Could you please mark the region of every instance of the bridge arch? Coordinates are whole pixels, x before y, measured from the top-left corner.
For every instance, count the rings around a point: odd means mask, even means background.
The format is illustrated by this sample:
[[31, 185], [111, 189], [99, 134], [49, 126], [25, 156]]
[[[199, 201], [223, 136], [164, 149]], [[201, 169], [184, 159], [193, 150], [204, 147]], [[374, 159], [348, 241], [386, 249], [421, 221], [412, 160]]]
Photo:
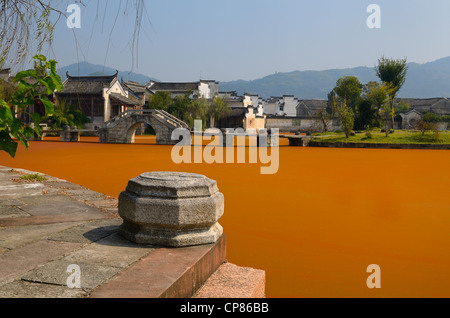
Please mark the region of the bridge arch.
[[156, 134], [156, 144], [174, 144], [178, 141], [172, 141], [171, 137], [173, 130], [180, 128], [184, 128], [188, 129], [188, 125], [179, 119], [164, 111], [160, 110], [128, 110], [107, 122], [100, 131], [100, 142], [105, 143], [130, 143], [134, 142], [135, 133], [138, 127], [144, 123], [150, 125], [154, 130]]

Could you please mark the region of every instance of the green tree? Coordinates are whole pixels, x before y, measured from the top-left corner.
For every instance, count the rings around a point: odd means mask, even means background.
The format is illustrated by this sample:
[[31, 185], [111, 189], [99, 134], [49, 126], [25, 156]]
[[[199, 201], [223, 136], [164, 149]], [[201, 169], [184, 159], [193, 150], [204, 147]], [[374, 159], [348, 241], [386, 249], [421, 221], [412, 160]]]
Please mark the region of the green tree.
[[194, 124], [194, 120], [202, 120], [202, 125], [204, 130], [205, 129], [207, 124], [208, 110], [209, 106], [207, 100], [203, 98], [198, 98], [200, 99], [192, 99], [189, 104], [188, 111], [185, 115], [184, 117], [185, 121], [189, 124], [192, 123], [191, 126], [195, 125]]
[[170, 107], [173, 102], [172, 96], [171, 96], [170, 92], [160, 91], [154, 94], [155, 95], [150, 96], [148, 104], [148, 109], [159, 109], [167, 111]]
[[345, 76], [337, 80], [335, 88], [333, 90], [335, 94], [341, 102], [345, 102], [349, 106], [356, 112], [356, 109], [359, 102], [362, 90], [362, 86], [360, 82], [357, 77], [353, 76]]
[[392, 128], [394, 127], [395, 105], [395, 99], [398, 92], [406, 81], [406, 76], [408, 68], [406, 64], [407, 62], [407, 58], [395, 60], [396, 59], [388, 59], [383, 56], [378, 60], [378, 64], [375, 68], [376, 74], [381, 81], [387, 84], [390, 84], [392, 89], [390, 93], [391, 119]]
[[410, 108], [410, 104], [403, 100], [402, 100], [397, 104], [395, 106], [396, 113], [398, 111], [408, 111]]
[[[181, 119], [184, 120], [185, 115], [189, 113], [189, 109], [191, 101], [189, 96], [192, 94], [189, 92], [187, 92], [183, 95], [179, 95], [175, 97], [170, 105], [167, 110], [168, 112], [176, 117]], [[192, 127], [189, 122], [188, 125]]]
[[315, 115], [315, 119], [318, 124], [322, 127], [321, 131], [324, 132], [328, 132], [329, 126], [331, 122], [333, 119], [333, 115], [331, 112], [331, 107], [329, 112], [328, 110], [328, 106], [327, 108], [323, 108], [317, 111]]
[[347, 105], [347, 101], [344, 99], [345, 100], [340, 100], [336, 98], [335, 98], [333, 102], [332, 108], [333, 114], [337, 116], [341, 123], [343, 129], [347, 139], [349, 137], [354, 125], [354, 121], [355, 117], [354, 113], [351, 107]]
[[225, 99], [221, 97], [216, 96], [212, 101], [209, 106], [207, 113], [209, 117], [210, 122], [210, 126], [211, 128], [215, 127], [216, 121], [225, 118], [230, 114], [231, 110], [231, 109]]
[[370, 82], [365, 86], [364, 93], [364, 98], [369, 101], [374, 110], [375, 118], [375, 123], [371, 127], [378, 127], [381, 123], [384, 118], [383, 116], [384, 108], [386, 104], [391, 102], [392, 94], [392, 84], [383, 82], [379, 83], [375, 82]]
[[422, 118], [417, 124], [416, 128], [420, 131], [421, 131], [422, 135], [425, 135], [425, 132], [429, 131], [433, 131], [434, 133], [433, 141], [438, 141], [439, 139], [439, 135], [438, 122], [442, 121], [442, 117], [434, 113], [428, 112], [426, 112], [423, 116]]
[[48, 60], [44, 55], [35, 55], [35, 68], [20, 72], [14, 77], [13, 82], [17, 85], [17, 89], [10, 98], [10, 100], [0, 99], [0, 149], [9, 153], [11, 157], [15, 156], [18, 144], [14, 139], [19, 140], [28, 150], [29, 144], [27, 138], [32, 138], [35, 134], [39, 135], [43, 132], [40, 125], [41, 117], [38, 113], [29, 114], [34, 122], [34, 128], [20, 120], [21, 114], [25, 113], [28, 106], [33, 105], [37, 102], [42, 103], [45, 109], [46, 115], [51, 115], [54, 111], [54, 107], [53, 102], [48, 99], [48, 95], [53, 94], [55, 90], [62, 90], [62, 84], [61, 79], [56, 71], [56, 66], [57, 62], [53, 60]]
[[381, 110], [381, 116], [383, 120], [384, 124], [384, 128], [386, 136], [387, 137], [388, 137], [390, 129], [389, 124], [391, 123], [391, 119], [395, 114], [395, 110], [391, 107], [390, 103], [385, 103], [387, 104], [384, 104]]
[[43, 121], [47, 122], [51, 127], [53, 129], [60, 129], [66, 126], [75, 126], [78, 128], [82, 129], [85, 124], [90, 122], [90, 119], [83, 114], [79, 106], [74, 106], [69, 104], [62, 98], [56, 106], [55, 105], [54, 112], [50, 115], [44, 116]]
[[371, 101], [366, 98], [362, 98], [358, 105], [358, 108], [357, 113], [355, 116], [355, 125], [354, 123], [355, 129], [359, 130], [366, 129], [370, 127], [378, 127], [377, 118], [377, 112], [372, 105]]

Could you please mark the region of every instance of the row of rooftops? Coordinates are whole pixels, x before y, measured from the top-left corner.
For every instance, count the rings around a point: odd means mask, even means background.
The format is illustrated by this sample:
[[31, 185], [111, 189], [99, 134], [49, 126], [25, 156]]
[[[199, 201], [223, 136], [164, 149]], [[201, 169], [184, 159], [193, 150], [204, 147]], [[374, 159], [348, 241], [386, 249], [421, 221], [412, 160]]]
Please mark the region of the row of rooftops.
[[[128, 91], [129, 97], [135, 101], [154, 94], [159, 91], [165, 91], [177, 94], [198, 90], [201, 83], [218, 86], [219, 82], [212, 80], [201, 80], [197, 82], [163, 82], [151, 81], [146, 84], [139, 83], [131, 81], [123, 81], [123, 79], [119, 82], [125, 90]], [[118, 70], [114, 75], [74, 76], [66, 73], [67, 77], [63, 84], [63, 90], [58, 94], [97, 94], [101, 92], [106, 88], [110, 88], [118, 80]], [[218, 91], [219, 96], [223, 97], [231, 101], [239, 102], [243, 101], [246, 96], [256, 98], [263, 104], [281, 103], [285, 98], [293, 98], [298, 104], [306, 107], [312, 111], [327, 107], [327, 100], [319, 99], [298, 99], [293, 95], [272, 96], [266, 99], [260, 98], [257, 94], [245, 93], [240, 97], [236, 91], [228, 91], [224, 92]], [[399, 98], [398, 102], [402, 101], [408, 103], [411, 109], [415, 109], [420, 112], [431, 111], [441, 114], [450, 115], [450, 100], [444, 97], [438, 97], [436, 98]], [[0, 70], [0, 75], [10, 75], [10, 70], [8, 69]]]

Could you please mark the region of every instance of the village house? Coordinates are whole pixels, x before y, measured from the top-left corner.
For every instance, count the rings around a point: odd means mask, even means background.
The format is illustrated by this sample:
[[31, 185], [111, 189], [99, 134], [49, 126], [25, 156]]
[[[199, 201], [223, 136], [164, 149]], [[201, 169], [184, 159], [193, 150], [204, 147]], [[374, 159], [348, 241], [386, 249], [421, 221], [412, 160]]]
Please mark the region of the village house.
[[245, 116], [247, 109], [243, 106], [243, 102], [244, 98], [238, 95], [236, 91], [231, 91], [227, 92], [219, 92], [218, 96], [224, 99], [231, 110], [226, 118], [222, 118], [216, 121], [217, 128], [232, 128], [234, 129], [239, 128], [243, 128], [243, 124]]
[[56, 104], [66, 103], [66, 105], [71, 105], [80, 107], [82, 113], [90, 119], [91, 123], [86, 125], [86, 129], [95, 129], [95, 127], [100, 127], [107, 121], [130, 108], [135, 109], [142, 109], [141, 99], [135, 95], [130, 90], [126, 90], [121, 84], [118, 79], [118, 71], [115, 75], [97, 76], [72, 76], [67, 73], [67, 77], [63, 84], [63, 90], [55, 93], [55, 100]]
[[[273, 97], [267, 101], [265, 108], [272, 113], [267, 115], [266, 124], [267, 128], [277, 128], [282, 132], [312, 132], [321, 130], [320, 124], [316, 119], [317, 110], [323, 109], [327, 107], [327, 101], [318, 99], [300, 100], [291, 95], [285, 95], [282, 97]], [[337, 129], [338, 127], [332, 127], [330, 124], [330, 129]]]
[[[395, 129], [416, 129], [417, 123], [422, 119], [424, 114], [428, 112], [433, 113], [439, 116], [450, 116], [450, 100], [447, 98], [425, 98], [421, 99], [417, 98], [400, 98], [396, 100], [397, 103], [401, 103], [408, 104], [410, 108], [406, 111], [398, 111], [395, 117], [394, 126]], [[448, 122], [441, 122], [437, 124], [440, 130], [444, 130], [448, 129]]]
[[244, 123], [243, 127], [245, 131], [253, 132], [257, 132], [257, 131], [265, 128], [265, 121], [266, 117], [264, 114], [263, 100], [257, 95], [245, 93], [243, 101], [243, 107], [246, 108]]
[[281, 97], [273, 97], [263, 102], [264, 110], [265, 115], [274, 115], [281, 116], [296, 117], [296, 109], [299, 102], [297, 98], [294, 97], [294, 95], [284, 95]]
[[246, 93], [242, 96], [238, 96], [236, 92], [232, 91], [233, 92], [219, 92], [218, 96], [224, 98], [228, 105], [231, 109], [231, 113], [225, 118], [218, 121], [218, 128], [243, 128], [245, 131], [254, 132], [265, 128], [265, 118], [263, 104], [263, 100], [258, 95]]
[[201, 80], [198, 82], [181, 82], [177, 83], [163, 82], [150, 81], [146, 89], [152, 94], [156, 94], [158, 92], [169, 92], [174, 99], [177, 96], [183, 96], [187, 93], [190, 93], [190, 98], [199, 98], [212, 99], [219, 94], [219, 83], [215, 81], [211, 80]]
[[263, 104], [263, 100], [257, 95], [248, 93], [244, 93], [242, 103], [243, 111], [242, 109], [243, 119], [243, 123], [242, 127], [245, 131], [254, 132], [265, 128], [265, 118]]
[[140, 101], [141, 105], [143, 106], [149, 101], [149, 97], [151, 93], [147, 88], [147, 84], [143, 84], [132, 81], [125, 81], [121, 78], [121, 84], [124, 89], [125, 90], [137, 97]]

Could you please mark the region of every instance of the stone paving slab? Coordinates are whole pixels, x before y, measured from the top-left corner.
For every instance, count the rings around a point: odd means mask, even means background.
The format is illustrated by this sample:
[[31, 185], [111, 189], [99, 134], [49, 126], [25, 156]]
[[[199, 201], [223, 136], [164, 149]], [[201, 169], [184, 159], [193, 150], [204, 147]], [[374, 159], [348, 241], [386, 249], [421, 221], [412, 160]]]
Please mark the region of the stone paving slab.
[[97, 264], [120, 268], [124, 268], [135, 262], [145, 256], [154, 251], [153, 247], [139, 245], [126, 240], [118, 235], [117, 232], [107, 237], [85, 247], [69, 255], [66, 259], [73, 263], [84, 262], [84, 263]]
[[22, 217], [8, 218], [0, 219], [0, 228], [11, 227], [23, 226], [45, 224], [52, 224], [72, 222], [76, 222], [92, 220], [109, 219], [112, 217], [104, 214], [106, 213], [101, 211], [97, 211], [93, 210], [93, 211], [77, 213], [71, 213], [51, 215], [42, 215], [27, 217]]
[[[21, 280], [25, 281], [64, 286], [67, 286], [67, 280], [72, 273], [67, 271], [68, 267], [74, 263], [66, 258], [54, 261], [41, 266], [21, 277]], [[75, 263], [80, 267], [81, 277], [81, 289], [86, 290], [90, 290], [106, 282], [120, 271], [120, 268], [89, 263], [83, 263], [79, 262]]]
[[1, 285], [14, 280], [18, 278], [22, 275], [40, 265], [41, 265], [65, 255], [79, 248], [80, 244], [79, 243], [55, 242], [44, 240], [27, 245], [24, 247], [16, 249], [0, 254], [0, 285]]
[[22, 199], [25, 204], [19, 207], [24, 211], [33, 216], [44, 215], [58, 215], [62, 214], [62, 211], [69, 211], [72, 213], [83, 213], [96, 212], [98, 211], [86, 204], [78, 201], [76, 201], [69, 197], [55, 194], [51, 195], [47, 195], [30, 197], [26, 197]]
[[124, 271], [93, 292], [90, 297], [95, 298], [189, 298], [210, 276], [219, 266], [225, 262], [226, 239], [224, 234], [217, 243], [212, 244], [181, 248], [161, 248], [156, 250], [145, 257], [128, 269]]
[[60, 181], [44, 181], [43, 183], [44, 185], [52, 188], [68, 190], [83, 190], [87, 192], [90, 192], [86, 190], [82, 187], [82, 186], [65, 181], [64, 181], [58, 180]]
[[0, 229], [0, 247], [8, 249], [15, 249], [34, 242], [38, 241], [43, 240], [57, 233], [74, 227], [81, 223], [57, 223], [55, 224], [46, 224], [40, 225], [24, 226], [5, 228]]
[[19, 280], [12, 282], [0, 287], [0, 298], [68, 298], [84, 298], [88, 293], [81, 289], [70, 289], [64, 286], [55, 285], [47, 284], [33, 283]]
[[27, 217], [31, 216], [31, 215], [24, 211], [19, 208], [20, 207], [14, 206], [2, 206], [0, 209], [0, 218], [4, 218], [21, 217]]
[[[115, 233], [121, 222], [114, 208], [117, 204], [117, 200], [66, 181], [39, 173], [48, 180], [43, 182], [21, 180], [20, 176], [36, 172], [19, 169], [13, 169], [0, 166], [0, 297], [84, 297], [87, 293], [83, 290], [72, 290], [66, 286], [67, 268], [74, 260], [65, 257]], [[121, 267], [107, 266], [96, 263], [78, 263], [82, 267], [85, 289], [93, 288], [107, 280], [123, 269]], [[77, 193], [67, 193], [64, 191], [77, 191], [87, 198], [99, 200], [113, 213], [108, 213], [93, 204], [89, 204], [77, 197]], [[110, 252], [118, 259], [116, 251], [110, 248]], [[130, 265], [122, 261], [124, 267]]]
[[76, 223], [77, 225], [69, 228], [65, 230], [60, 231], [48, 237], [49, 240], [70, 242], [83, 243], [90, 243], [95, 242], [116, 232], [118, 227], [122, 222], [122, 220], [118, 219], [98, 220], [86, 223]]
[[12, 184], [8, 185], [0, 186], [0, 195], [2, 198], [5, 197], [10, 197], [15, 198], [13, 197], [33, 196], [37, 196], [43, 193], [43, 190], [46, 188], [41, 184]]

